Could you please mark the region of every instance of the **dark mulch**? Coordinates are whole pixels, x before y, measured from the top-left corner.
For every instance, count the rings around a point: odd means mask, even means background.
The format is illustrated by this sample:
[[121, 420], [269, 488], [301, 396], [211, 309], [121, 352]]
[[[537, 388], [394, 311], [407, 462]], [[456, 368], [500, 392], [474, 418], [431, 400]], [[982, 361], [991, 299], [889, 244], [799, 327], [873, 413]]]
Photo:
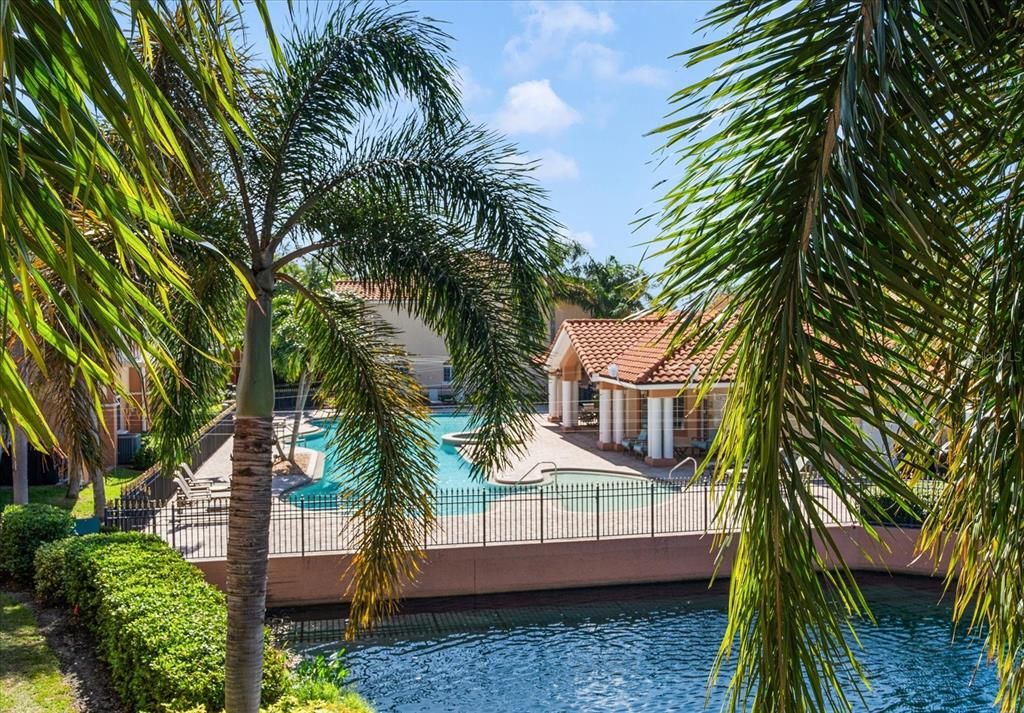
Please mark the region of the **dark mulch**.
[[73, 617], [63, 610], [39, 606], [27, 592], [7, 590], [10, 595], [33, 610], [41, 632], [57, 658], [63, 676], [73, 691], [77, 713], [130, 713], [130, 709], [123, 705], [113, 688], [109, 668], [98, 658], [93, 640], [87, 631], [75, 623]]

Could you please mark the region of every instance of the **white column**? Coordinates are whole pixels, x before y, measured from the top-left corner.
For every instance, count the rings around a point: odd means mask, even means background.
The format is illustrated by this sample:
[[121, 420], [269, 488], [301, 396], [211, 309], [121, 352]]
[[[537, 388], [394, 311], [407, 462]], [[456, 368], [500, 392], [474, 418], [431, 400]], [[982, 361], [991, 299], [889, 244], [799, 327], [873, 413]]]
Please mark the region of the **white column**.
[[558, 381], [558, 376], [554, 374], [548, 374], [548, 402], [549, 410], [548, 415], [550, 420], [557, 418], [558, 408], [558, 392], [559, 388]]
[[647, 426], [648, 450], [647, 456], [652, 459], [658, 459], [662, 457], [662, 439], [663, 435], [662, 420], [663, 410], [661, 399], [648, 397], [647, 401], [648, 411]]
[[575, 425], [574, 418], [574, 408], [573, 387], [576, 382], [568, 380], [562, 380], [562, 397], [561, 401], [562, 421], [562, 425], [566, 427]]
[[625, 414], [624, 405], [624, 391], [620, 388], [612, 392], [613, 396], [613, 403], [612, 414], [613, 442], [620, 445], [624, 439], [625, 435], [625, 423], [624, 418]]
[[579, 401], [579, 382], [577, 379], [573, 379], [570, 384], [571, 388], [570, 391], [571, 399], [570, 403], [571, 415], [571, 425], [574, 427], [578, 425]]
[[612, 442], [612, 414], [611, 391], [607, 389], [599, 389], [599, 442], [606, 444]]
[[674, 397], [666, 397], [662, 399], [663, 403], [663, 429], [662, 458], [666, 459], [670, 459], [674, 458]]

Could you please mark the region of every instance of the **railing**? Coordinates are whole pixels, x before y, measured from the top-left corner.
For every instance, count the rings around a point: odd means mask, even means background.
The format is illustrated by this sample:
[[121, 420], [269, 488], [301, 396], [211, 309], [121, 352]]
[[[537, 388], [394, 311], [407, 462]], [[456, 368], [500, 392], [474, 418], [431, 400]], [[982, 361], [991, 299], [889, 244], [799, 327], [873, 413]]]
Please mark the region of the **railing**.
[[[720, 487], [686, 487], [650, 481], [635, 483], [437, 490], [431, 502], [435, 520], [429, 525], [416, 518], [423, 537], [416, 544], [426, 549], [459, 546], [485, 546], [577, 540], [596, 540], [729, 531], [734, 526], [717, 515], [726, 491]], [[357, 549], [368, 523], [360, 514], [360, 501], [341, 495], [319, 495], [274, 501], [270, 521], [270, 554], [306, 554], [322, 552], [350, 552]], [[226, 553], [228, 498], [218, 498], [189, 504], [149, 502], [129, 499], [112, 502], [107, 512], [107, 525], [118, 529], [147, 531], [159, 535], [187, 557], [197, 559], [224, 557]], [[824, 520], [840, 526], [854, 521], [837, 494], [822, 486], [813, 486], [817, 504]]]
[[538, 461], [520, 476], [517, 478], [508, 480], [509, 484], [519, 485], [523, 484], [527, 477], [531, 475], [535, 470], [543, 465], [548, 465], [552, 467], [551, 469], [557, 469], [557, 464], [552, 461]]

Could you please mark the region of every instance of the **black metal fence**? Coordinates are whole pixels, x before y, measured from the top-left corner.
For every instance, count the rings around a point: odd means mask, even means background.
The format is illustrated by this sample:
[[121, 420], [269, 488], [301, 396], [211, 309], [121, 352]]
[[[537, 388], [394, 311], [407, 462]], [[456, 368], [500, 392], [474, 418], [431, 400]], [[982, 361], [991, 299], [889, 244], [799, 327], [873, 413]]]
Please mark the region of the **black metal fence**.
[[[721, 509], [727, 492], [721, 487], [698, 486], [688, 487], [650, 481], [621, 484], [593, 484], [511, 488], [492, 487], [436, 491], [432, 504], [435, 519], [429, 524], [413, 516], [414, 527], [423, 532], [419, 545], [426, 548], [553, 542], [720, 532], [733, 528]], [[270, 554], [305, 554], [324, 552], [350, 552], [356, 549], [371, 523], [357, 499], [342, 495], [319, 495], [304, 497], [294, 493], [290, 498], [273, 502], [270, 527]], [[118, 529], [147, 531], [159, 535], [187, 557], [199, 559], [225, 557], [227, 537], [228, 498], [217, 498], [187, 503], [124, 499], [112, 502], [107, 512], [107, 525]], [[814, 486], [817, 508], [826, 522], [842, 525], [855, 521], [837, 494], [823, 486]]]

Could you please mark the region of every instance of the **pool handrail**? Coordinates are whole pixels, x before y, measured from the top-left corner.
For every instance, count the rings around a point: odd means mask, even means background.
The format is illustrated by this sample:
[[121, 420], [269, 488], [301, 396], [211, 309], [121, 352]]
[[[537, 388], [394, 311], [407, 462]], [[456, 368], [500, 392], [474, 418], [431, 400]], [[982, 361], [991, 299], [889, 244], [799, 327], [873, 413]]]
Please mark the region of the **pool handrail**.
[[523, 480], [541, 465], [548, 465], [553, 466], [553, 469], [557, 470], [557, 464], [551, 461], [538, 461], [516, 480], [511, 482], [511, 484], [521, 484]]
[[674, 476], [675, 471], [682, 466], [689, 462], [693, 462], [693, 473], [696, 474], [697, 472], [698, 464], [696, 458], [690, 456], [685, 458], [675, 465], [669, 472], [667, 478], [671, 480]]

